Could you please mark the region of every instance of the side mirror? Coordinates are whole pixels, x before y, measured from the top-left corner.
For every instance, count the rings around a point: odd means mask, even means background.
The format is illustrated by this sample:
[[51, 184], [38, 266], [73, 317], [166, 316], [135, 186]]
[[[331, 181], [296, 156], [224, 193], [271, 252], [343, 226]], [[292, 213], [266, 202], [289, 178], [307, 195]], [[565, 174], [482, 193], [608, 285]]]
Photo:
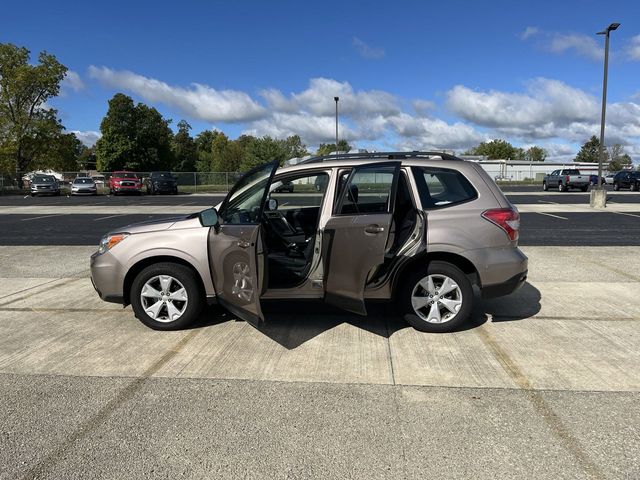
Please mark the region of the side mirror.
[[274, 198], [269, 198], [267, 201], [267, 210], [269, 211], [273, 211], [277, 210], [278, 206], [278, 200]]
[[217, 233], [218, 228], [220, 224], [218, 214], [216, 209], [214, 207], [201, 211], [199, 215], [199, 219], [202, 225], [206, 227], [214, 227]]

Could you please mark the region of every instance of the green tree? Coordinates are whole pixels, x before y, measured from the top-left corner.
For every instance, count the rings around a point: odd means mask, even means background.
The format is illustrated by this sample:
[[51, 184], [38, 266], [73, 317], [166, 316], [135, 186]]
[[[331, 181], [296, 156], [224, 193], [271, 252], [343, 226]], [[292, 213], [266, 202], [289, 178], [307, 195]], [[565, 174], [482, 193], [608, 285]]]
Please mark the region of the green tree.
[[177, 123], [178, 131], [173, 138], [172, 148], [175, 162], [174, 165], [174, 169], [181, 171], [194, 171], [198, 157], [197, 154], [197, 146], [190, 134], [191, 127], [184, 119]]
[[530, 162], [541, 162], [546, 159], [547, 153], [545, 149], [537, 146], [533, 146], [526, 150], [525, 159]]
[[[599, 151], [600, 143], [598, 138], [594, 134], [589, 140], [585, 142], [576, 156], [575, 159], [576, 162], [584, 162], [597, 163], [599, 160]], [[608, 158], [608, 153], [606, 149], [604, 150], [605, 156], [605, 162]]]
[[300, 158], [309, 155], [306, 145], [303, 144], [300, 137], [297, 135], [292, 135], [283, 140], [283, 147], [286, 153], [287, 159], [296, 158]]
[[621, 170], [626, 167], [633, 164], [632, 159], [629, 155], [624, 152], [624, 147], [619, 144], [614, 144], [609, 150], [609, 155], [610, 161], [608, 169], [610, 171], [616, 171]]
[[482, 142], [477, 146], [468, 151], [470, 155], [485, 155], [489, 160], [498, 159], [504, 159], [521, 160], [525, 158], [526, 154], [522, 149], [515, 147], [505, 140], [499, 139], [495, 139], [488, 142]]
[[[30, 169], [32, 160], [38, 157], [43, 158], [50, 145], [41, 140], [45, 135], [38, 129], [47, 128], [46, 134], [52, 134], [52, 120], [59, 126], [55, 110], [46, 108], [46, 101], [58, 95], [61, 83], [68, 69], [58, 61], [56, 57], [43, 51], [38, 55], [38, 65], [29, 64], [30, 53], [28, 49], [8, 43], [0, 45], [0, 152], [11, 160], [11, 166], [15, 169], [17, 182], [21, 183], [20, 173]], [[59, 127], [58, 134], [63, 130]]]
[[171, 148], [173, 134], [169, 126], [170, 120], [165, 120], [156, 109], [140, 103], [134, 106], [133, 99], [121, 93], [117, 93], [109, 102], [109, 108], [101, 123], [100, 129], [102, 134], [95, 147], [96, 153], [97, 169], [103, 171], [110, 171], [122, 168], [143, 171], [159, 169], [170, 169], [173, 161], [173, 154]]
[[346, 140], [343, 139], [338, 141], [338, 145], [336, 149], [336, 143], [327, 144], [321, 143], [318, 148], [316, 154], [320, 156], [323, 155], [328, 155], [332, 152], [338, 151], [341, 152], [349, 152], [352, 148]]

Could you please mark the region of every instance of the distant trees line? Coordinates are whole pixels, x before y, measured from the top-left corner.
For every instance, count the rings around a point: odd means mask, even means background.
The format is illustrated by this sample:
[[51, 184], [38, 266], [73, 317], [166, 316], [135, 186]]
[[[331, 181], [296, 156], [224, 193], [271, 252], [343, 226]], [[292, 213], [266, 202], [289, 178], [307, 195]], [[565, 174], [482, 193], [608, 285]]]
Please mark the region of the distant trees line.
[[[116, 93], [108, 103], [108, 110], [100, 125], [101, 136], [94, 147], [85, 147], [73, 133], [67, 133], [56, 111], [46, 103], [58, 95], [67, 70], [53, 55], [41, 51], [36, 66], [29, 63], [30, 51], [23, 47], [0, 43], [0, 172], [15, 172], [18, 183], [22, 172], [48, 168], [64, 171], [95, 168], [104, 171], [126, 168], [139, 171], [162, 170], [185, 171], [245, 171], [261, 163], [277, 160], [281, 163], [287, 159], [311, 154], [297, 134], [283, 139], [242, 135], [235, 139], [215, 130], [202, 131], [192, 138], [190, 125], [184, 120], [179, 120], [175, 134], [170, 127], [171, 120], [165, 118], [154, 108], [141, 103], [135, 104], [132, 98], [121, 93]], [[525, 150], [514, 146], [505, 140], [498, 139], [482, 143], [464, 153], [486, 156], [490, 159], [504, 159], [544, 161], [548, 155], [543, 147], [533, 146]], [[584, 162], [597, 162], [599, 142], [594, 135], [582, 146], [575, 159]], [[615, 144], [606, 151], [612, 163], [610, 169], [618, 169], [632, 161], [621, 145]], [[332, 143], [320, 144], [315, 153], [322, 155], [336, 150], [347, 151], [352, 148], [344, 139], [336, 145]]]

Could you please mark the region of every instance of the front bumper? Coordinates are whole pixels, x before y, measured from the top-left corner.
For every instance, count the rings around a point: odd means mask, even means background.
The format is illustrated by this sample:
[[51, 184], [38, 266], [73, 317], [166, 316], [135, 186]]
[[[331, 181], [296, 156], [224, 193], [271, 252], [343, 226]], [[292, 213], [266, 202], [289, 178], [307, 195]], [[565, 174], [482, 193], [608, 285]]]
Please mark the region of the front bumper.
[[91, 280], [94, 288], [102, 300], [114, 303], [124, 304], [124, 294], [123, 289], [125, 272], [119, 261], [108, 251], [102, 254], [96, 252], [92, 255], [90, 260]]

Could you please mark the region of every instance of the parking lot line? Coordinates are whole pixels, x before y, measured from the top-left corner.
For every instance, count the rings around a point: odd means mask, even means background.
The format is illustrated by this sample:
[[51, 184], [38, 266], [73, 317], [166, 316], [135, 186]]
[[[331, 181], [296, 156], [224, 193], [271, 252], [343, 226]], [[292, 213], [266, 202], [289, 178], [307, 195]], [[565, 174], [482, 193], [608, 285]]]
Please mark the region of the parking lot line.
[[97, 221], [101, 220], [108, 219], [116, 217], [121, 216], [121, 214], [117, 214], [113, 215], [102, 217], [97, 218], [93, 219], [93, 221]]
[[21, 219], [21, 221], [28, 221], [46, 218], [65, 215], [63, 214], [47, 214], [49, 215], [45, 215], [34, 217]]
[[541, 203], [554, 204], [559, 204], [558, 202], [548, 201], [543, 200], [539, 200], [537, 201]]
[[557, 215], [552, 214], [543, 212], [534, 212], [543, 215], [544, 215], [560, 219], [567, 220], [568, 220], [568, 218]]
[[640, 215], [628, 213], [615, 211], [612, 211], [612, 213], [624, 215], [630, 216], [638, 218], [640, 218]]

